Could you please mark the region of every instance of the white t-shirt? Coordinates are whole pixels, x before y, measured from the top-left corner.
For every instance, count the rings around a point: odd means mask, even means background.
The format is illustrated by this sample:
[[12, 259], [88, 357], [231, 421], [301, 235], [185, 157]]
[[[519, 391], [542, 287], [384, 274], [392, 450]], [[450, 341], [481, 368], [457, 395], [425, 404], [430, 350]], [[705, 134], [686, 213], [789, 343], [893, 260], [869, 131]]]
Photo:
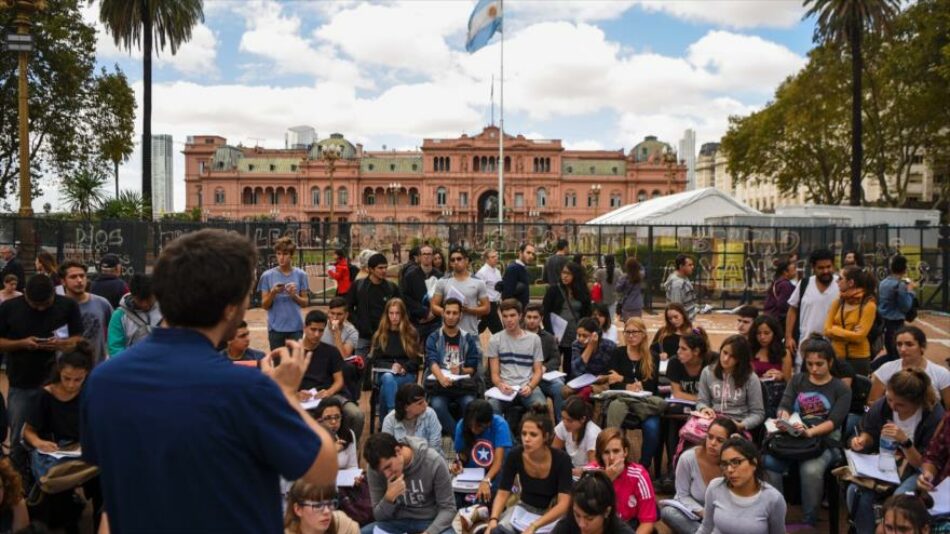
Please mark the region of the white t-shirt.
[[475, 275], [475, 277], [481, 280], [485, 283], [490, 303], [491, 302], [499, 303], [501, 299], [501, 293], [496, 290], [495, 287], [497, 283], [502, 281], [502, 274], [498, 268], [493, 268], [486, 263], [479, 269]]
[[789, 305], [798, 309], [800, 326], [799, 351], [795, 359], [795, 369], [799, 368], [801, 362], [800, 345], [801, 341], [807, 339], [813, 332], [824, 336], [824, 326], [829, 312], [833, 304], [839, 297], [839, 291], [837, 281], [839, 276], [835, 275], [833, 280], [823, 293], [819, 289], [814, 274], [809, 279], [800, 303], [799, 298], [800, 291], [797, 287], [788, 300]]
[[909, 439], [913, 442], [915, 430], [922, 420], [922, 408], [920, 408], [910, 417], [906, 420], [901, 420], [897, 412], [893, 412], [893, 421], [896, 426], [900, 428]]
[[604, 339], [607, 339], [614, 342], [616, 344], [618, 344], [618, 330], [615, 324], [611, 323], [607, 331], [605, 331], [603, 335]]
[[[925, 369], [924, 370], [929, 377], [939, 399], [942, 391], [950, 386], [950, 370], [927, 360]], [[902, 364], [902, 360], [895, 360], [884, 364], [872, 374], [885, 386], [892, 376], [903, 369]]]
[[601, 431], [600, 427], [591, 421], [588, 421], [581, 444], [575, 443], [571, 432], [567, 430], [563, 422], [560, 422], [555, 428], [555, 436], [565, 443], [565, 450], [572, 459], [572, 463], [575, 468], [581, 468], [585, 466], [589, 463], [588, 456], [588, 451], [595, 451], [597, 437]]

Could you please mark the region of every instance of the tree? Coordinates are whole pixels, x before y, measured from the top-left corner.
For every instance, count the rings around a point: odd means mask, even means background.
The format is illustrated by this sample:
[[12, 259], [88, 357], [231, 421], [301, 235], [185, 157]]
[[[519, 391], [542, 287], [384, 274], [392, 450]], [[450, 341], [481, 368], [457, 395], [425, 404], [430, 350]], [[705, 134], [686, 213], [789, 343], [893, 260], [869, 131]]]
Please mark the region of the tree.
[[145, 209], [143, 198], [139, 193], [134, 191], [124, 190], [119, 193], [115, 198], [107, 200], [102, 204], [98, 212], [99, 217], [103, 219], [140, 219], [144, 217]]
[[119, 197], [119, 165], [130, 158], [134, 148], [134, 112], [136, 105], [134, 94], [123, 72], [116, 65], [116, 73], [110, 74], [103, 69], [94, 86], [95, 99], [100, 105], [91, 121], [99, 144], [98, 149], [103, 159], [112, 163], [115, 183], [115, 196]]
[[[97, 80], [95, 68], [95, 29], [83, 22], [77, 0], [48, 0], [44, 11], [35, 16], [31, 30], [35, 48], [30, 54], [28, 83], [30, 105], [29, 124], [30, 138], [29, 155], [31, 179], [35, 197], [41, 193], [40, 179], [45, 176], [70, 176], [83, 167], [96, 166], [100, 163], [96, 135], [88, 121], [104, 104], [96, 102], [93, 89]], [[0, 52], [0, 199], [15, 191], [18, 181], [19, 168], [18, 149], [19, 143], [17, 97], [17, 54]], [[12, 28], [12, 10], [0, 10], [0, 28]]]
[[203, 20], [203, 0], [100, 0], [100, 20], [112, 35], [116, 44], [130, 50], [141, 43], [143, 58], [143, 83], [144, 87], [142, 123], [143, 127], [142, 150], [142, 194], [146, 207], [146, 217], [150, 217], [152, 192], [151, 181], [152, 50], [154, 41], [158, 42], [159, 52], [168, 46], [173, 56], [181, 45], [190, 40], [193, 27]]
[[901, 0], [804, 0], [804, 6], [810, 6], [805, 18], [815, 15], [819, 16], [813, 37], [816, 42], [836, 45], [847, 44], [851, 59], [851, 160], [850, 203], [855, 206], [860, 205], [862, 197], [862, 168], [863, 156], [862, 133], [862, 76], [863, 70], [862, 41], [865, 34], [873, 34], [882, 32], [899, 11]]
[[93, 212], [103, 203], [105, 196], [103, 190], [107, 180], [105, 175], [93, 169], [83, 169], [63, 180], [62, 196], [66, 206], [70, 210], [79, 214], [82, 219], [90, 219]]

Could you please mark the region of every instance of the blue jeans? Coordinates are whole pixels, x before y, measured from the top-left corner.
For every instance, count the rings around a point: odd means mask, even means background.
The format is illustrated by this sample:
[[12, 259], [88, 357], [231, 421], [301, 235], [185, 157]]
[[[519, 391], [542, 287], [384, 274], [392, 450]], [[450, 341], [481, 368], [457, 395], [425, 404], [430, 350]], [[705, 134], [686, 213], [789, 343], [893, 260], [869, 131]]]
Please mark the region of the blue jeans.
[[444, 395], [432, 395], [429, 399], [429, 404], [436, 413], [442, 428], [442, 435], [454, 436], [457, 423], [450, 410], [450, 405], [453, 401], [457, 403], [463, 418], [467, 405], [475, 399], [475, 395], [467, 394], [452, 398]]
[[379, 373], [377, 379], [380, 388], [379, 401], [379, 415], [380, 419], [384, 418], [388, 413], [394, 409], [395, 397], [398, 388], [405, 384], [415, 382], [417, 376], [408, 373], [401, 375], [396, 375], [393, 373]]
[[564, 402], [562, 394], [562, 389], [565, 385], [563, 380], [559, 378], [552, 381], [542, 380], [539, 385], [540, 389], [547, 397], [551, 398], [553, 406], [555, 424], [559, 422]]
[[302, 331], [290, 332], [281, 332], [270, 330], [268, 330], [268, 340], [270, 349], [273, 350], [280, 347], [284, 347], [286, 340], [299, 340], [303, 337]]
[[[361, 534], [373, 534], [375, 527], [383, 531], [392, 534], [412, 533], [423, 532], [431, 525], [432, 520], [395, 519], [393, 520], [379, 521], [365, 525], [361, 529]], [[455, 534], [455, 530], [451, 527], [439, 534]]]
[[[874, 505], [877, 499], [876, 492], [852, 484], [847, 488], [846, 501], [850, 516], [858, 532], [874, 532], [876, 521], [875, 523]], [[895, 490], [893, 494], [897, 495], [915, 491], [919, 473], [915, 473], [903, 481]]]
[[[794, 464], [798, 464], [800, 480], [803, 517], [804, 522], [814, 526], [818, 523], [821, 504], [823, 496], [825, 472], [833, 460], [833, 450], [825, 450], [821, 456], [809, 460], [795, 461], [780, 459], [768, 454], [764, 455], [764, 466], [766, 470], [766, 480], [782, 493], [783, 477]], [[874, 532], [872, 527], [868, 532]]]
[[30, 467], [35, 480], [39, 481], [41, 477], [47, 473], [49, 469], [66, 459], [59, 459], [49, 455], [41, 453], [35, 449], [30, 451], [31, 463]]
[[504, 415], [504, 411], [507, 406], [513, 403], [519, 403], [526, 408], [529, 408], [534, 405], [539, 404], [543, 405], [546, 403], [546, 399], [540, 388], [535, 388], [529, 396], [525, 397], [519, 394], [511, 401], [503, 401], [493, 398], [487, 399], [492, 407], [495, 414]]
[[696, 521], [689, 518], [682, 512], [678, 509], [672, 506], [662, 506], [660, 509], [660, 517], [665, 524], [676, 534], [693, 534], [701, 527], [701, 521]]
[[30, 415], [34, 410], [43, 390], [41, 388], [29, 389], [10, 387], [8, 395], [8, 413], [10, 428], [10, 434], [11, 456], [20, 461], [26, 462], [27, 454], [21, 443], [21, 436], [23, 427]]

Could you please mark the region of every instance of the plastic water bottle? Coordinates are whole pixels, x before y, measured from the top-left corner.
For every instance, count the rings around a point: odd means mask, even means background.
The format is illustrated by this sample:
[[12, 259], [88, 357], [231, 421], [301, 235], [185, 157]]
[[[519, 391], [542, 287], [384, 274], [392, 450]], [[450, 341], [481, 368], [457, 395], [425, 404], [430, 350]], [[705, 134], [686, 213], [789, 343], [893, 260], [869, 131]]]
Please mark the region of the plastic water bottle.
[[897, 449], [897, 444], [895, 440], [891, 438], [883, 436], [880, 437], [879, 456], [879, 469], [882, 471], [892, 471], [896, 469], [895, 453]]

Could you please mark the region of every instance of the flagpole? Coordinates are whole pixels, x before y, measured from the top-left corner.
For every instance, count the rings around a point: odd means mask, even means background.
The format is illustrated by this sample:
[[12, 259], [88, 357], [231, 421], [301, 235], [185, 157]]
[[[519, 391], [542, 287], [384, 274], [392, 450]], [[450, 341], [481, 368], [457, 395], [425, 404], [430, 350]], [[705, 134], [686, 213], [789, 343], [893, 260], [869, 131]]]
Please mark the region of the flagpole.
[[[505, 32], [502, 21], [502, 27], [500, 45], [500, 117], [499, 140], [498, 182], [498, 213], [499, 231], [501, 232], [504, 221], [504, 208], [505, 204], [504, 187], [504, 150], [503, 146], [504, 134], [504, 38]], [[504, 7], [504, 0], [500, 1], [500, 11], [504, 21], [505, 14]]]

